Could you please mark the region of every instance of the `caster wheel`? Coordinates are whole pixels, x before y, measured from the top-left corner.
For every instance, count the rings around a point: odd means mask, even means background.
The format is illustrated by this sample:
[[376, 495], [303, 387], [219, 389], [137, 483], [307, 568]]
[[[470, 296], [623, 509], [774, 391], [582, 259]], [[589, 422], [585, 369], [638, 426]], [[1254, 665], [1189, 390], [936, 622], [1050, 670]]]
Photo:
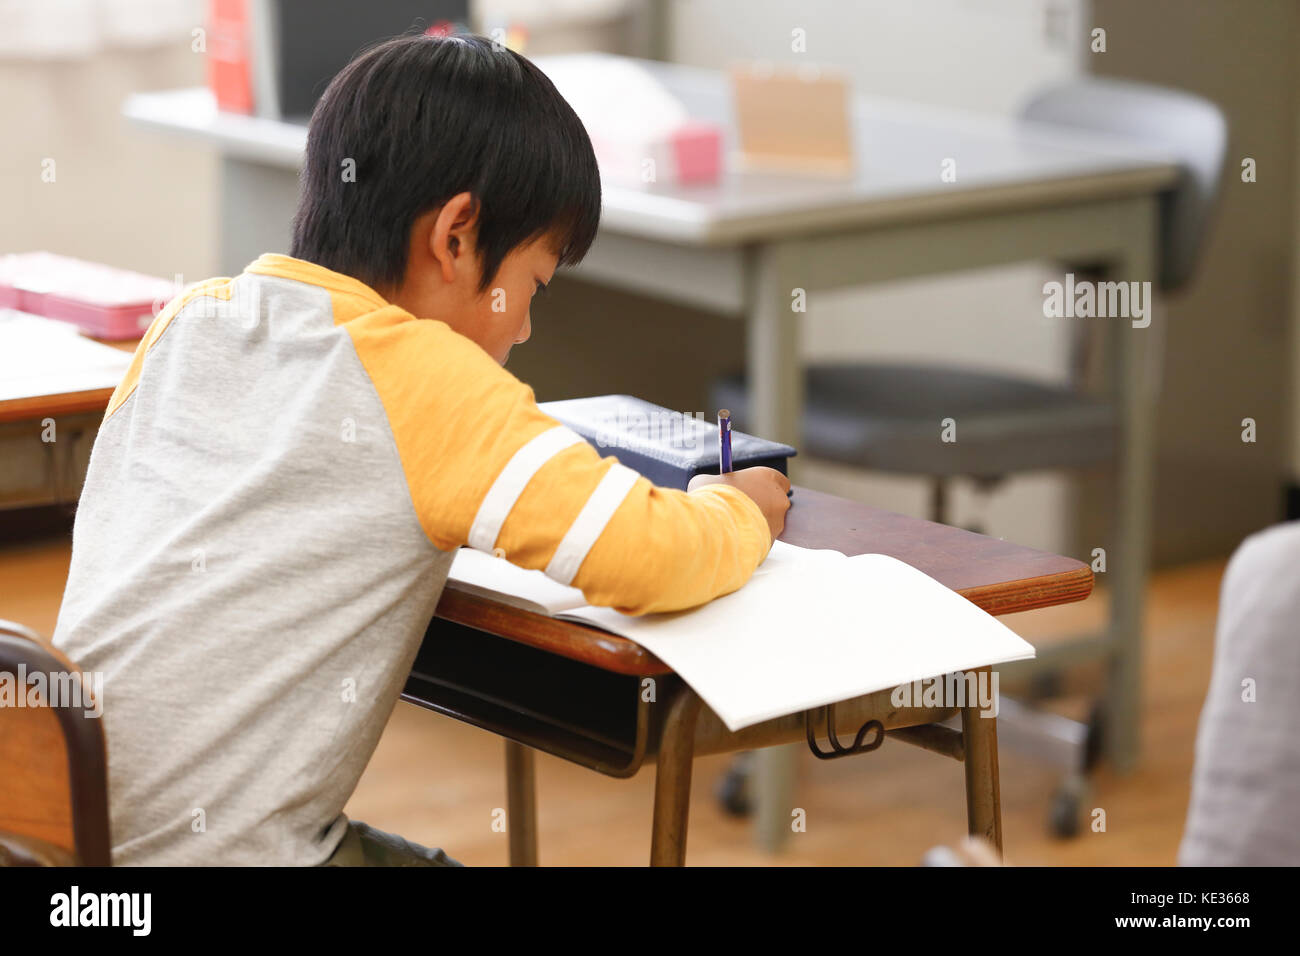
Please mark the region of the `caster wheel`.
[[1081, 777], [1071, 777], [1062, 781], [1053, 795], [1049, 811], [1048, 830], [1057, 839], [1070, 839], [1079, 835], [1083, 829], [1087, 800], [1090, 790], [1086, 780]]
[[753, 811], [753, 803], [750, 793], [750, 783], [749, 762], [737, 759], [720, 779], [716, 788], [716, 798], [724, 812], [733, 817], [743, 818], [751, 815]]
[[1056, 671], [1044, 671], [1031, 678], [1027, 693], [1029, 700], [1034, 701], [1047, 701], [1062, 696], [1062, 675]]
[[1102, 757], [1105, 737], [1105, 716], [1102, 704], [1098, 703], [1092, 707], [1088, 722], [1084, 748], [1084, 766], [1089, 772], [1096, 767]]

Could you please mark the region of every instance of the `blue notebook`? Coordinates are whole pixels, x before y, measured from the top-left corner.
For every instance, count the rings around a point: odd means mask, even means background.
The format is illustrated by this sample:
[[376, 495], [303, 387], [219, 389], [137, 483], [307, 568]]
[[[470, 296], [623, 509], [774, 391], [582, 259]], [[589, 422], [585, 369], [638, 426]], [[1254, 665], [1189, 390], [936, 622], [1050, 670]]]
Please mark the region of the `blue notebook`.
[[[690, 479], [699, 474], [718, 474], [720, 457], [717, 419], [673, 411], [627, 395], [608, 395], [539, 404], [540, 409], [580, 435], [604, 455], [612, 455], [659, 486], [685, 489]], [[762, 465], [787, 473], [787, 460], [797, 453], [793, 447], [732, 430], [733, 470]]]

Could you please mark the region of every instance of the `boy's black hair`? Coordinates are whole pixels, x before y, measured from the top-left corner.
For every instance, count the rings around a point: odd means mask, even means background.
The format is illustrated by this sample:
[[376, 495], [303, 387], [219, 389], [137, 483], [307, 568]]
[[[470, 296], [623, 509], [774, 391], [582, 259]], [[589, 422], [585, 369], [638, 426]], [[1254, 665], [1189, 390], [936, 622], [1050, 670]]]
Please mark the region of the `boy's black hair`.
[[470, 192], [479, 203], [478, 249], [483, 272], [479, 292], [486, 291], [506, 255], [519, 245], [548, 233], [558, 236], [559, 265], [577, 264], [595, 239], [601, 207], [600, 179], [590, 140], [578, 117], [544, 74], [527, 59], [482, 37], [407, 35], [382, 42], [356, 57], [329, 85], [313, 112], [301, 180], [301, 197], [293, 225], [292, 255], [357, 278], [380, 291], [392, 291], [405, 277], [412, 226], [416, 217], [462, 192]]

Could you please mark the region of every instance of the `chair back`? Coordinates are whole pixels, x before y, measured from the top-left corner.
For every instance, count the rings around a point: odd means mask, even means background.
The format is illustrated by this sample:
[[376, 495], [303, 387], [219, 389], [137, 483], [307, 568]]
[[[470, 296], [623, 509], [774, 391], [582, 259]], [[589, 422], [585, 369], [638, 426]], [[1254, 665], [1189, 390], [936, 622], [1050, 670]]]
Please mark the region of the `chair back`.
[[0, 865], [63, 865], [71, 862], [94, 866], [110, 866], [110, 840], [105, 736], [80, 669], [28, 628], [0, 620], [0, 681], [9, 687], [0, 686], [0, 826]]
[[1221, 176], [1227, 145], [1227, 123], [1221, 110], [1208, 100], [1182, 91], [1114, 78], [1086, 77], [1044, 90], [1032, 97], [1019, 113], [1023, 120], [1103, 133], [1154, 148], [1177, 159], [1183, 172], [1176, 186], [1161, 197], [1159, 288], [1169, 292], [1184, 286], [1194, 272], [1221, 184]]

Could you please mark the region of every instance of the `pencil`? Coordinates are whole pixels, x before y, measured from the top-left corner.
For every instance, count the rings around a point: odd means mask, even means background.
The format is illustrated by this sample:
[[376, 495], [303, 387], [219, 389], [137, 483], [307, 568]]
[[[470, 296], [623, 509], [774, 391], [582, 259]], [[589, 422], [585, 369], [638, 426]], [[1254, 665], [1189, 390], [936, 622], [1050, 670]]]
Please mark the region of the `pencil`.
[[720, 463], [720, 474], [726, 474], [732, 472], [731, 423], [731, 414], [729, 410], [723, 409], [718, 412]]

